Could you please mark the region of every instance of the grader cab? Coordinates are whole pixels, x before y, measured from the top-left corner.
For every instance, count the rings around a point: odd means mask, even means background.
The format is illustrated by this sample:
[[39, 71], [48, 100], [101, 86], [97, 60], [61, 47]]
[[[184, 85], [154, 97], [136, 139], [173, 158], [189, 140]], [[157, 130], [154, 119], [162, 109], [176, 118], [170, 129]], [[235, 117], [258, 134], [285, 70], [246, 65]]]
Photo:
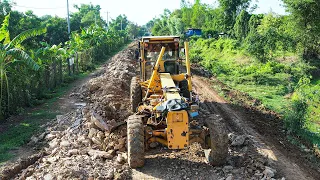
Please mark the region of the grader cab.
[[185, 59], [180, 59], [180, 38], [176, 36], [151, 36], [149, 37], [143, 37], [139, 43], [139, 66], [140, 76], [132, 78], [130, 94], [131, 100], [131, 107], [134, 114], [129, 117], [127, 123], [128, 153], [128, 162], [131, 168], [143, 167], [144, 163], [144, 153], [156, 144], [160, 144], [170, 149], [183, 149], [188, 148], [191, 143], [198, 142], [205, 149], [207, 160], [213, 165], [220, 165], [225, 163], [228, 149], [227, 142], [227, 136], [222, 124], [218, 124], [212, 119], [201, 120], [206, 123], [204, 127], [195, 122], [199, 113], [199, 104], [197, 96], [192, 91], [192, 84], [190, 62], [188, 52], [188, 42], [184, 42], [184, 49]]

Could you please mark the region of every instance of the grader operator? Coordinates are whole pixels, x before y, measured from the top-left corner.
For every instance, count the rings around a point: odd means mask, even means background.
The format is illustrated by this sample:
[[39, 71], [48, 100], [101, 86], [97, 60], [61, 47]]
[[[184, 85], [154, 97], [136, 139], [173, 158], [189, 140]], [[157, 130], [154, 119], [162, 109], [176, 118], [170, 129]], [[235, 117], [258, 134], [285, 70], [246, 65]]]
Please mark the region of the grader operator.
[[151, 36], [149, 37], [143, 37], [139, 43], [139, 66], [140, 76], [132, 78], [130, 94], [131, 100], [131, 107], [134, 114], [129, 117], [127, 123], [128, 153], [128, 162], [131, 168], [143, 167], [144, 163], [144, 152], [149, 149], [152, 143], [159, 143], [170, 149], [184, 149], [194, 142], [199, 142], [204, 149], [208, 149], [206, 155], [208, 162], [214, 165], [220, 165], [224, 164], [227, 156], [228, 148], [227, 143], [228, 139], [223, 124], [217, 123], [212, 118], [204, 120], [206, 126], [200, 126], [199, 123], [194, 122], [198, 115], [199, 106], [196, 96], [192, 91], [192, 84], [190, 62], [188, 52], [188, 42], [184, 43], [185, 60], [180, 58], [180, 38], [176, 36]]

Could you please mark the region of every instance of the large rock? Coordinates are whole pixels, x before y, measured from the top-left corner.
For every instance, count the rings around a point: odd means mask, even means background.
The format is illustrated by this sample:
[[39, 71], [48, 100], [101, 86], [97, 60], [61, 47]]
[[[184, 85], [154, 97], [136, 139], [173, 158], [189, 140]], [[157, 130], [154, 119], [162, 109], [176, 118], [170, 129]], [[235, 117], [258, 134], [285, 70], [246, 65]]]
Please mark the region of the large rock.
[[233, 166], [227, 165], [228, 166], [224, 166], [222, 170], [223, 170], [224, 173], [228, 173], [233, 170]]
[[44, 180], [53, 180], [53, 176], [52, 175], [48, 173], [48, 175], [47, 173], [44, 177], [43, 176]]
[[112, 155], [107, 152], [103, 151], [95, 150], [89, 150], [88, 153], [89, 155], [95, 158], [99, 158], [112, 159], [113, 157]]
[[117, 157], [117, 159], [116, 159], [118, 163], [122, 164], [125, 163], [125, 158], [121, 155], [123, 154], [118, 154]]
[[275, 176], [276, 172], [276, 170], [270, 167], [266, 166], [265, 167], [265, 171], [264, 169], [263, 173], [267, 179], [269, 178], [273, 178]]
[[66, 140], [60, 142], [60, 146], [65, 147], [66, 147], [70, 146], [70, 142]]
[[94, 128], [90, 128], [89, 130], [88, 137], [91, 138], [96, 137], [96, 136], [98, 132], [98, 130]]
[[93, 112], [91, 116], [91, 120], [100, 130], [105, 131], [110, 131], [112, 127], [105, 122], [102, 117], [97, 114]]
[[247, 137], [248, 136], [243, 135], [239, 135], [241, 136], [238, 136], [234, 138], [233, 139], [232, 144], [231, 142], [231, 146], [242, 146], [244, 143]]
[[55, 148], [59, 145], [60, 140], [56, 138], [51, 141], [49, 143], [50, 148], [54, 149]]
[[44, 138], [49, 141], [53, 140], [56, 136], [57, 135], [54, 135], [50, 133]]
[[68, 156], [75, 155], [79, 154], [79, 150], [77, 149], [72, 149], [68, 151]]

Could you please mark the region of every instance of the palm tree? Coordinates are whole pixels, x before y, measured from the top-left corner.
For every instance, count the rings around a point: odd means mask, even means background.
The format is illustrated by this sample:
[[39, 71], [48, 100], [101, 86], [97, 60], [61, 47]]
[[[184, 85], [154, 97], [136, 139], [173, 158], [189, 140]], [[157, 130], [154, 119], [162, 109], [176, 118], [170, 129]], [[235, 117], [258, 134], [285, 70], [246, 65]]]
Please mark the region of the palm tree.
[[10, 14], [8, 14], [5, 18], [2, 25], [0, 29], [0, 86], [0, 119], [4, 118], [3, 117], [3, 109], [2, 102], [4, 85], [6, 88], [8, 100], [7, 101], [7, 105], [9, 105], [9, 82], [7, 74], [9, 66], [14, 65], [18, 63], [24, 63], [34, 70], [38, 70], [40, 67], [26, 52], [22, 50], [21, 45], [22, 42], [31, 37], [32, 37], [46, 33], [46, 28], [41, 28], [31, 29], [23, 32], [11, 40], [10, 39], [10, 34], [8, 28], [9, 24]]

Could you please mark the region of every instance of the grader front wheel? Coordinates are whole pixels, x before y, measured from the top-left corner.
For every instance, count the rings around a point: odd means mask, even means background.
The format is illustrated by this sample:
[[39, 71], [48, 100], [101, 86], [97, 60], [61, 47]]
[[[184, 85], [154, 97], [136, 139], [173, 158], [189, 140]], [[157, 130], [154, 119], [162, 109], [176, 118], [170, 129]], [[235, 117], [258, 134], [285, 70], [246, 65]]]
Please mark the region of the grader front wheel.
[[141, 87], [139, 83], [139, 78], [137, 77], [133, 77], [131, 81], [130, 92], [131, 109], [131, 110], [134, 114], [136, 112], [140, 102], [141, 102], [142, 98], [142, 97]]
[[209, 139], [211, 147], [207, 152], [206, 155], [207, 160], [211, 165], [216, 166], [220, 166], [226, 163], [226, 161], [228, 153], [228, 139], [227, 130], [225, 125], [222, 121], [222, 119], [214, 118], [210, 118], [206, 120], [206, 124], [209, 129], [210, 135]]
[[143, 121], [142, 116], [134, 115], [133, 115], [128, 118], [127, 125], [127, 129], [128, 149], [128, 161], [129, 165], [131, 168], [135, 168], [142, 167], [144, 164], [144, 132]]

